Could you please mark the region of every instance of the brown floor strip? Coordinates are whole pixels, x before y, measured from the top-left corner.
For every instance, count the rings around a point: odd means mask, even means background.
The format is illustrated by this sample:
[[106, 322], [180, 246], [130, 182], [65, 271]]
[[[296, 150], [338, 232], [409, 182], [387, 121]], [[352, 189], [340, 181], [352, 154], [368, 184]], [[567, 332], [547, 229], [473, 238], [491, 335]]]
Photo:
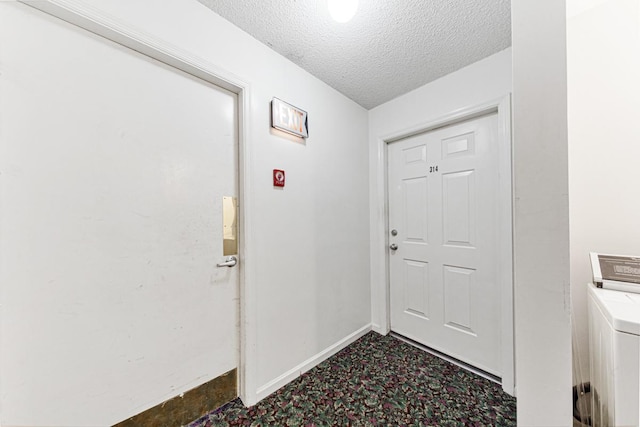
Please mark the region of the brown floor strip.
[[222, 375], [185, 393], [182, 397], [178, 396], [164, 402], [137, 415], [113, 426], [114, 427], [152, 427], [179, 426], [184, 425], [223, 405], [237, 397], [237, 370], [234, 369]]

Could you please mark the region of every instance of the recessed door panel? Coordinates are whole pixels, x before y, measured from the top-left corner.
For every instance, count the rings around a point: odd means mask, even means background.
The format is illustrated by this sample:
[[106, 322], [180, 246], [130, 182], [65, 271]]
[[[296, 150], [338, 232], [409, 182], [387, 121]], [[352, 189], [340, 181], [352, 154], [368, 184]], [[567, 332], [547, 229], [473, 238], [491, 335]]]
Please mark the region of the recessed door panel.
[[427, 243], [428, 220], [427, 215], [428, 181], [426, 176], [413, 178], [404, 180], [403, 183], [404, 206], [406, 235], [406, 240]]
[[444, 266], [443, 276], [444, 278], [444, 301], [445, 305], [444, 310], [444, 321], [445, 325], [458, 331], [475, 335], [473, 324], [471, 293], [474, 286], [475, 278], [475, 270], [466, 268], [450, 266]]
[[453, 137], [442, 140], [442, 148], [443, 158], [448, 158], [475, 154], [475, 137], [474, 133], [466, 133], [468, 134], [457, 135]]
[[403, 154], [404, 162], [407, 165], [414, 163], [424, 163], [426, 160], [427, 151], [426, 150], [426, 145], [419, 145], [419, 146], [408, 148], [403, 150]]
[[472, 247], [475, 234], [475, 223], [476, 219], [475, 208], [475, 171], [465, 171], [443, 174], [442, 179], [444, 243], [448, 245], [456, 245]]
[[429, 315], [429, 301], [428, 278], [428, 263], [409, 260], [405, 260], [404, 299], [405, 312], [428, 319]]

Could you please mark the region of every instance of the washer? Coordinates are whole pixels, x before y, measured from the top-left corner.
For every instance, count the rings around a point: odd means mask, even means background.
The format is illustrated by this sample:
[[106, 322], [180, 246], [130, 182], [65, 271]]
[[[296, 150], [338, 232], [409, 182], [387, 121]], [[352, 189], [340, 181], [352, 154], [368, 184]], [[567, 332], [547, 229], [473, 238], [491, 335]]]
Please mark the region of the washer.
[[618, 426], [640, 426], [640, 294], [600, 288], [588, 284], [588, 312], [589, 319], [591, 392], [593, 399], [592, 413], [593, 427]]

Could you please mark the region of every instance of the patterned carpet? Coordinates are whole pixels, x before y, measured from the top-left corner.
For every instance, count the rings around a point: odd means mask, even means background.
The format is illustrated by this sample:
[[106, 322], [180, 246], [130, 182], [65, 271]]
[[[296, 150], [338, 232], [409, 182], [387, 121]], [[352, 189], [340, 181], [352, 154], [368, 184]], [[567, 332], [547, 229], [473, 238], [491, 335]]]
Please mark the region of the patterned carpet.
[[236, 426], [432, 426], [437, 427], [460, 426], [516, 426], [516, 400], [503, 393], [500, 386], [395, 338], [371, 332], [348, 347], [252, 407], [246, 409], [238, 399], [191, 423], [188, 427]]

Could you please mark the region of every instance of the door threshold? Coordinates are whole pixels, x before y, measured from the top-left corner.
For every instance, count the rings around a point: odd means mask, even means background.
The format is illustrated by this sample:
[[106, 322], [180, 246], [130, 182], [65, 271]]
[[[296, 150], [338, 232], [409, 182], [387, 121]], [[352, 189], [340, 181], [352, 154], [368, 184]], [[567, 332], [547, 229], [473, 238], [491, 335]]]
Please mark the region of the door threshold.
[[447, 361], [479, 376], [501, 385], [502, 383], [501, 378], [495, 375], [491, 374], [476, 367], [459, 360], [422, 344], [395, 332], [391, 331], [390, 335], [398, 339], [424, 351], [439, 358]]

